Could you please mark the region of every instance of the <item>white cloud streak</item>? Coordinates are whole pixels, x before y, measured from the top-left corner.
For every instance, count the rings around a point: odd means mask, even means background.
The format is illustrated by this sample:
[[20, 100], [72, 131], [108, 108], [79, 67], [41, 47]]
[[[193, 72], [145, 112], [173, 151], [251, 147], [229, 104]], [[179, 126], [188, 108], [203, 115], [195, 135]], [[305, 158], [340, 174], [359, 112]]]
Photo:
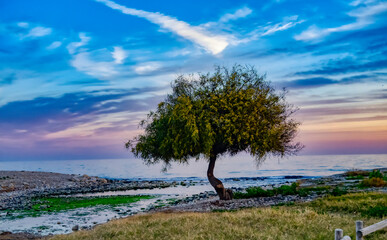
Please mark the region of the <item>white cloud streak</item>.
[[52, 33], [52, 29], [51, 28], [41, 27], [43, 26], [40, 26], [32, 28], [29, 32], [25, 37], [42, 37], [48, 35], [50, 35]]
[[113, 9], [121, 11], [122, 13], [143, 18], [153, 23], [158, 25], [162, 28], [174, 33], [200, 46], [209, 52], [215, 55], [221, 53], [229, 44], [226, 36], [212, 34], [206, 31], [202, 28], [193, 26], [183, 21], [181, 21], [173, 17], [167, 16], [160, 13], [149, 12], [126, 7], [109, 0], [97, 0], [95, 1], [100, 2]]
[[251, 9], [247, 7], [243, 7], [243, 8], [237, 10], [236, 12], [232, 13], [228, 13], [222, 16], [219, 21], [222, 22], [227, 22], [231, 20], [236, 20], [240, 18], [243, 18], [251, 14], [252, 12], [252, 10]]
[[47, 49], [52, 50], [57, 48], [61, 46], [62, 44], [63, 43], [59, 41], [55, 41], [51, 43], [47, 48]]
[[302, 20], [300, 21], [295, 22], [279, 23], [275, 24], [274, 26], [270, 26], [265, 32], [260, 35], [263, 36], [264, 36], [272, 34], [279, 31], [283, 31], [295, 26], [296, 25], [305, 21]]
[[159, 64], [156, 62], [150, 62], [146, 63], [143, 64], [139, 65], [138, 65], [134, 67], [134, 71], [138, 74], [141, 74], [139, 75], [150, 73], [160, 68], [160, 64]]
[[[309, 27], [308, 29], [304, 31], [300, 34], [293, 37], [297, 40], [304, 41], [313, 41], [320, 40], [325, 37], [332, 33], [349, 31], [361, 29], [365, 27], [374, 23], [373, 17], [383, 12], [387, 11], [387, 2], [382, 2], [377, 4], [369, 6], [363, 7], [358, 8], [348, 13], [348, 15], [356, 18], [355, 22], [331, 28], [320, 28], [314, 25]], [[365, 4], [363, 1], [357, 1], [350, 3], [353, 5]]]

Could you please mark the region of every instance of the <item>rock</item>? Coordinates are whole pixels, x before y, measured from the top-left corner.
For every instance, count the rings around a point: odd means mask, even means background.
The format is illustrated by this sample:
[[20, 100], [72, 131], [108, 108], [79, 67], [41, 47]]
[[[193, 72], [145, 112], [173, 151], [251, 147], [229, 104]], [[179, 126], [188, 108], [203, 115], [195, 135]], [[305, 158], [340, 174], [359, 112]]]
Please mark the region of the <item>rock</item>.
[[79, 225], [76, 225], [72, 227], [73, 232], [74, 231], [78, 231], [79, 229]]
[[109, 183], [108, 182], [107, 180], [102, 178], [101, 180], [100, 178], [100, 183], [105, 184]]

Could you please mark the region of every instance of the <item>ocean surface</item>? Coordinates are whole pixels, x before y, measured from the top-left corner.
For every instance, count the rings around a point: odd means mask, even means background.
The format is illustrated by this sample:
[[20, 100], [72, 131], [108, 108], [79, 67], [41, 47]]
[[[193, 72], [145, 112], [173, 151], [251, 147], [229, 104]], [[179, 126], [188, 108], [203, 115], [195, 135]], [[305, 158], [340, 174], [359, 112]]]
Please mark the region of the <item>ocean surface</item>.
[[[263, 163], [259, 164], [250, 156], [246, 154], [241, 154], [231, 157], [220, 157], [216, 163], [215, 170], [215, 176], [222, 179], [231, 178], [244, 178], [295, 176], [316, 177], [342, 173], [350, 169], [369, 169], [387, 167], [387, 154], [365, 155], [333, 155], [293, 156], [285, 158], [268, 158]], [[131, 159], [110, 159], [88, 160], [63, 160], [41, 161], [0, 161], [0, 170], [17, 170], [54, 172], [72, 174], [84, 174], [101, 177], [125, 179], [161, 179], [168, 180], [194, 178], [199, 179], [206, 179], [206, 172], [208, 163], [203, 159], [197, 161], [193, 160], [188, 164], [173, 164], [167, 172], [161, 172], [162, 164], [148, 166], [144, 164], [141, 159]]]

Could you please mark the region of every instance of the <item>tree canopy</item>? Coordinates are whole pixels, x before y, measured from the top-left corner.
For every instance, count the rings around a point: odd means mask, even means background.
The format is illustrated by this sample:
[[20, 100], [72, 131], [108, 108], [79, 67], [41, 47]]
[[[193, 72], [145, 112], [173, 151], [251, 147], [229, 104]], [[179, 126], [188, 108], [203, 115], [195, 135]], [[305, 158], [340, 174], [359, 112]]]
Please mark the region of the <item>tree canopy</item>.
[[269, 154], [282, 156], [295, 153], [302, 148], [301, 143], [291, 143], [297, 133], [298, 122], [290, 118], [295, 111], [294, 107], [285, 101], [286, 91], [277, 92], [263, 76], [258, 74], [254, 67], [236, 65], [229, 69], [225, 67], [216, 67], [214, 73], [180, 76], [172, 83], [172, 93], [167, 95], [165, 101], [159, 103], [156, 111], [150, 112], [146, 120], [141, 121], [140, 125], [145, 129], [144, 133], [127, 142], [126, 147], [131, 149], [135, 156], [140, 157], [148, 164], [163, 162], [167, 166], [172, 162], [187, 162], [190, 158], [213, 157], [223, 154], [228, 154], [232, 155], [244, 151], [261, 160]]

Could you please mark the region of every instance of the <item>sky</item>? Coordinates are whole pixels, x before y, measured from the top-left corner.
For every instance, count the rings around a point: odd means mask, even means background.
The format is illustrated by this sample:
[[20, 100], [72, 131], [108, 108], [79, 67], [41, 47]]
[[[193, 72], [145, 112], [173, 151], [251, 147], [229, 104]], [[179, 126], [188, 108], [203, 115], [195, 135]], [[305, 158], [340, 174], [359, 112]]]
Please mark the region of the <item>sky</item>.
[[122, 0], [0, 0], [0, 160], [32, 160], [124, 158], [132, 156], [124, 147], [125, 142], [143, 131], [137, 125], [171, 91], [170, 84], [177, 76], [183, 74], [212, 72], [215, 64], [230, 67], [235, 64], [252, 65], [277, 89], [288, 89], [287, 101], [300, 108], [294, 117], [302, 123], [297, 139], [306, 146], [300, 154], [372, 154], [387, 153], [387, 1], [367, 0], [332, 0], [321, 1], [299, 0], [233, 1], [229, 0], [197, 1], [145, 0], [140, 1]]

